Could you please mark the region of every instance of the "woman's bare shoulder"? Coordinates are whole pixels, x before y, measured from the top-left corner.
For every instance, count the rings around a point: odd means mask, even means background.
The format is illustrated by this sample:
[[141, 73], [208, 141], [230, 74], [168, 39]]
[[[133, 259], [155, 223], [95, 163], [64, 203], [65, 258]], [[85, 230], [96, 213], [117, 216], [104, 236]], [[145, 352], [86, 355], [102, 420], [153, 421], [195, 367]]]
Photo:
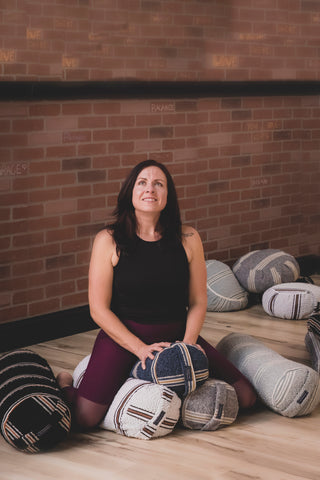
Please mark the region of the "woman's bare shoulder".
[[182, 243], [185, 249], [189, 262], [190, 263], [195, 256], [197, 252], [202, 250], [202, 244], [201, 239], [197, 230], [192, 227], [187, 225], [183, 225], [182, 228]]
[[96, 234], [93, 245], [93, 250], [94, 250], [105, 258], [109, 258], [114, 266], [118, 262], [118, 257], [116, 251], [116, 244], [113, 237], [112, 233], [107, 229], [103, 229]]
[[198, 237], [199, 235], [196, 229], [188, 225], [182, 225], [182, 239], [184, 240], [189, 238]]

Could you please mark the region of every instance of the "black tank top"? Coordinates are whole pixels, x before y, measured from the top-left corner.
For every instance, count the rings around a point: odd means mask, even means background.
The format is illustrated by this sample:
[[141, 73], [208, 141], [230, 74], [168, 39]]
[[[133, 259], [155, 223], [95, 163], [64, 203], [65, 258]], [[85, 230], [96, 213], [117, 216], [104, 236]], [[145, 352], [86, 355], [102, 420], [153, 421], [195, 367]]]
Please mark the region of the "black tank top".
[[169, 248], [161, 248], [161, 241], [147, 242], [138, 237], [136, 249], [130, 254], [121, 254], [118, 263], [114, 268], [113, 287], [111, 310], [122, 320], [128, 319], [138, 323], [151, 324], [182, 322], [186, 321], [188, 302], [189, 272], [188, 260], [182, 244]]

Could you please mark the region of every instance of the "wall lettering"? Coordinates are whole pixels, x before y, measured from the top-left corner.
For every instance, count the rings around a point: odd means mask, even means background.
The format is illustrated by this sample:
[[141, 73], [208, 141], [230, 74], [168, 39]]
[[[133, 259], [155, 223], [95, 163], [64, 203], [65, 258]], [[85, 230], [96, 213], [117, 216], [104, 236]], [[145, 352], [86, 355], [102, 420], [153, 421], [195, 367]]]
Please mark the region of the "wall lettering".
[[175, 103], [173, 102], [158, 102], [156, 103], [151, 103], [150, 106], [150, 111], [153, 113], [165, 113], [169, 112], [170, 113], [175, 112]]
[[65, 56], [65, 54], [62, 58], [62, 66], [67, 69], [70, 69], [77, 68], [79, 64], [79, 60], [77, 58], [73, 57]]
[[225, 55], [213, 55], [212, 60], [212, 65], [215, 67], [233, 68], [238, 66], [239, 60], [237, 56], [232, 56], [234, 55], [229, 56]]
[[0, 63], [10, 63], [15, 62], [16, 58], [16, 51], [11, 49], [9, 50], [4, 49], [0, 49]]
[[28, 170], [28, 164], [26, 163], [17, 162], [13, 163], [0, 163], [0, 176], [16, 176], [26, 174]]

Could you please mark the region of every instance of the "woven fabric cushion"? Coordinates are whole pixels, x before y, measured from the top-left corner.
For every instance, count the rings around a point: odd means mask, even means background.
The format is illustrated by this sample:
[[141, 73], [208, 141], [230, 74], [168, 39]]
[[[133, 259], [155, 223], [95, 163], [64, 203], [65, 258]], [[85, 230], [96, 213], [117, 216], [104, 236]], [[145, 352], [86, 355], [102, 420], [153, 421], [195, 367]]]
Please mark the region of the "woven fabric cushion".
[[45, 359], [30, 350], [24, 349], [18, 349], [3, 355], [0, 359], [0, 411], [1, 433], [5, 440], [14, 447], [25, 452], [35, 453], [51, 448], [61, 441], [65, 439], [71, 427], [71, 416], [70, 411], [63, 399], [62, 393], [58, 386], [52, 371]]
[[159, 352], [154, 352], [154, 359], [147, 358], [145, 363], [147, 367], [143, 370], [141, 365], [141, 361], [137, 362], [131, 372], [132, 377], [166, 386], [173, 390], [179, 395], [186, 395], [205, 382], [209, 376], [208, 367], [208, 361], [206, 355], [199, 349], [192, 345], [185, 344], [182, 342], [176, 342]]
[[216, 312], [240, 310], [246, 307], [248, 303], [248, 293], [240, 284], [229, 266], [219, 261], [213, 260], [206, 261], [207, 275], [207, 296], [208, 300], [207, 307], [207, 311], [216, 311]]
[[240, 258], [234, 265], [232, 269], [239, 282], [247, 291], [255, 293], [261, 293], [274, 285], [287, 282], [293, 282], [297, 280], [300, 274], [299, 264], [294, 257], [282, 251], [273, 249], [266, 249], [264, 250], [256, 250], [249, 253]]
[[320, 336], [320, 312], [319, 314], [315, 314], [310, 316], [307, 321], [307, 326], [309, 331], [311, 331], [319, 336]]
[[308, 366], [286, 359], [276, 352], [266, 346], [258, 340], [248, 335], [237, 333], [232, 333], [221, 339], [217, 346], [217, 350], [228, 358], [252, 384], [256, 391], [267, 406], [274, 411], [286, 417], [293, 417], [306, 415], [312, 412], [319, 403], [320, 399], [320, 382], [318, 373]]
[[320, 301], [320, 287], [312, 284], [296, 282], [291, 282], [287, 283], [284, 283], [271, 287], [265, 291], [262, 297], [262, 305], [266, 313], [272, 316], [286, 319], [297, 320], [307, 318], [319, 309]]
[[237, 397], [235, 390], [232, 386], [223, 381], [210, 378], [201, 386], [187, 396], [183, 402], [181, 413], [181, 419], [183, 424], [186, 428], [198, 430], [208, 430], [212, 431], [229, 424], [233, 423], [237, 416], [239, 408]]
[[103, 428], [130, 437], [148, 440], [167, 435], [173, 430], [180, 416], [180, 411], [181, 401], [175, 392], [166, 387], [134, 378], [129, 378], [123, 385], [117, 393], [104, 419], [100, 425]]

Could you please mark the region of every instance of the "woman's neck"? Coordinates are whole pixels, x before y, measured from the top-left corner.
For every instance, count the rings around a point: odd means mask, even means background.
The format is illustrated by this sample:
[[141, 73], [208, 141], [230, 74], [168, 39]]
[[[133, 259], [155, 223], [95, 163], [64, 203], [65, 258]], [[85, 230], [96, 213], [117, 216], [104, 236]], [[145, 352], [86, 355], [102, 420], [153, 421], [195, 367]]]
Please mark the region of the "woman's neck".
[[142, 239], [148, 241], [156, 241], [161, 238], [161, 234], [158, 229], [159, 225], [158, 222], [160, 217], [151, 216], [140, 215], [136, 216], [137, 222], [137, 229], [136, 234]]

